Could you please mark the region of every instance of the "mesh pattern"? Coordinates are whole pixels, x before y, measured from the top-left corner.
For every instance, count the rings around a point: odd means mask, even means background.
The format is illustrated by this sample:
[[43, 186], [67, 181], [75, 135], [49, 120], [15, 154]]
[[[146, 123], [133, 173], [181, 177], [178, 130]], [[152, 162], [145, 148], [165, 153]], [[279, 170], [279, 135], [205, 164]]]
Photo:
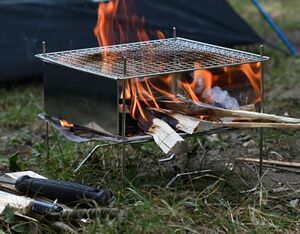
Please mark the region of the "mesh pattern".
[[[205, 69], [264, 61], [270, 58], [254, 54], [212, 45], [180, 38], [172, 38], [160, 40], [124, 44], [105, 47], [99, 47], [86, 49], [66, 51], [36, 55], [42, 60], [48, 62], [69, 67], [89, 73], [114, 79], [127, 79], [132, 78], [147, 77], [178, 72], [191, 71], [199, 69]], [[126, 72], [124, 72], [124, 61], [126, 57]]]

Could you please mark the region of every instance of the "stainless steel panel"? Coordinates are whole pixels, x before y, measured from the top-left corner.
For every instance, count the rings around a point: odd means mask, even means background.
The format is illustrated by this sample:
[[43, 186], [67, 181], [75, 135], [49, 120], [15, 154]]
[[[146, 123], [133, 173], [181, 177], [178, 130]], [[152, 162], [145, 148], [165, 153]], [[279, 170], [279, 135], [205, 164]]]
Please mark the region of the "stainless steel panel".
[[118, 92], [118, 85], [116, 81], [91, 74], [79, 71], [65, 67], [46, 63], [44, 66], [44, 101], [46, 114], [64, 120], [99, 131], [108, 133], [114, 135], [118, 134], [119, 130]]

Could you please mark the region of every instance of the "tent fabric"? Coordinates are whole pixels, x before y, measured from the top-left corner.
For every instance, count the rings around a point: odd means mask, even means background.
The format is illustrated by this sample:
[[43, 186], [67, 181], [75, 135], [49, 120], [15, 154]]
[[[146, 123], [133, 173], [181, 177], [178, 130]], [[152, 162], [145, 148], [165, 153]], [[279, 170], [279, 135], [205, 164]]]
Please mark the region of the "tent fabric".
[[[21, 78], [40, 75], [42, 70], [42, 64], [34, 55], [41, 52], [42, 48], [42, 41], [45, 41], [47, 46], [47, 52], [92, 47], [99, 45], [93, 33], [93, 29], [97, 19], [97, 11], [98, 3], [91, 0], [8, 0], [0, 0], [0, 49], [1, 53], [0, 60], [1, 64], [0, 69], [0, 81], [21, 79]], [[145, 17], [145, 26], [147, 30], [159, 29], [165, 33], [167, 37], [172, 37], [172, 27], [176, 26], [178, 36], [219, 45], [230, 46], [242, 44], [256, 43], [262, 41], [251, 28], [229, 5], [225, 0], [213, 0], [205, 1], [193, 0], [185, 1], [163, 0], [134, 0], [135, 11], [137, 15]], [[121, 16], [117, 16], [122, 20]]]

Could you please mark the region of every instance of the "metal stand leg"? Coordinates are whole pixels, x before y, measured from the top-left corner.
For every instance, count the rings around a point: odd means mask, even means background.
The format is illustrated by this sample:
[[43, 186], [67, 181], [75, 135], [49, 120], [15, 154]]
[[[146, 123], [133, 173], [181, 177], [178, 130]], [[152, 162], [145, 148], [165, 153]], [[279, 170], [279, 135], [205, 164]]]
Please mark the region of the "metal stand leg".
[[81, 168], [91, 157], [99, 148], [104, 147], [104, 145], [96, 145], [85, 158], [84, 158], [73, 172], [76, 174]]
[[[264, 132], [262, 128], [261, 127], [259, 134], [260, 132], [260, 152], [259, 171], [259, 185], [260, 189], [259, 196], [259, 202], [260, 206], [262, 205], [263, 195], [263, 186], [262, 182], [263, 176], [263, 165], [264, 147]], [[262, 114], [264, 111], [264, 88], [263, 65], [261, 62], [261, 79], [260, 83], [261, 93], [261, 108], [260, 110]], [[263, 45], [260, 45], [260, 53], [261, 59], [263, 56], [263, 49], [264, 49]]]
[[46, 154], [46, 163], [49, 170], [50, 157], [50, 153], [49, 142], [49, 125], [47, 121], [46, 122], [46, 133], [45, 138]]
[[[125, 145], [124, 141], [126, 140], [126, 80], [123, 80], [122, 83], [122, 141], [123, 139], [122, 148], [122, 153], [121, 164], [122, 162], [121, 168], [122, 184], [122, 188], [124, 191], [125, 183], [125, 155], [126, 151], [125, 149]], [[123, 59], [123, 72], [124, 76], [126, 75], [127, 71], [127, 59], [125, 56]]]
[[211, 172], [211, 170], [200, 170], [202, 171], [198, 171], [190, 172], [180, 173], [173, 177], [166, 186], [166, 189], [168, 189], [180, 178], [186, 176], [197, 175], [195, 174], [206, 173]]
[[123, 168], [121, 168], [122, 184], [122, 188], [124, 191], [125, 183], [125, 174], [126, 176], [125, 171], [125, 156], [126, 152], [125, 147], [125, 143], [123, 143], [122, 146], [122, 152], [121, 165], [122, 163], [121, 167]]
[[50, 126], [54, 135], [57, 145], [61, 155], [62, 160], [64, 156], [63, 155], [63, 151], [59, 141], [59, 138], [56, 132], [55, 131], [54, 127], [50, 124]]
[[259, 168], [259, 175], [260, 179], [262, 178], [263, 174], [263, 164], [264, 148], [263, 150], [264, 146], [264, 133], [262, 127], [259, 132], [260, 138], [260, 145], [259, 143], [260, 153]]
[[76, 174], [82, 167], [95, 153], [98, 149], [107, 147], [110, 146], [117, 145], [120, 143], [110, 143], [108, 144], [99, 144], [94, 147], [88, 154], [79, 164], [75, 170], [73, 172]]

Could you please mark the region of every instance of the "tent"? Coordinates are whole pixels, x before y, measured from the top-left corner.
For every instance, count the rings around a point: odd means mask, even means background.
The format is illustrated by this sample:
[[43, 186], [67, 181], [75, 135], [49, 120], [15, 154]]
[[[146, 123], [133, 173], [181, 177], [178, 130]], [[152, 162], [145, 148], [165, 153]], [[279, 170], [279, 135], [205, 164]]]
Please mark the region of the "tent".
[[[47, 52], [63, 50], [93, 47], [98, 46], [97, 40], [93, 34], [93, 29], [97, 19], [97, 12], [98, 2], [90, 0], [0, 0], [0, 49], [1, 53], [0, 58], [0, 81], [14, 80], [41, 75], [42, 64], [34, 55], [41, 52], [42, 48], [42, 41], [45, 41], [47, 46]], [[225, 0], [213, 0], [205, 1], [193, 0], [185, 1], [163, 0], [134, 0], [135, 14], [142, 15], [145, 17], [145, 26], [147, 30], [158, 29], [164, 32], [168, 38], [172, 36], [172, 27], [176, 26], [178, 36], [224, 46], [232, 46], [240, 44], [259, 43], [261, 40], [251, 28], [230, 6]]]

